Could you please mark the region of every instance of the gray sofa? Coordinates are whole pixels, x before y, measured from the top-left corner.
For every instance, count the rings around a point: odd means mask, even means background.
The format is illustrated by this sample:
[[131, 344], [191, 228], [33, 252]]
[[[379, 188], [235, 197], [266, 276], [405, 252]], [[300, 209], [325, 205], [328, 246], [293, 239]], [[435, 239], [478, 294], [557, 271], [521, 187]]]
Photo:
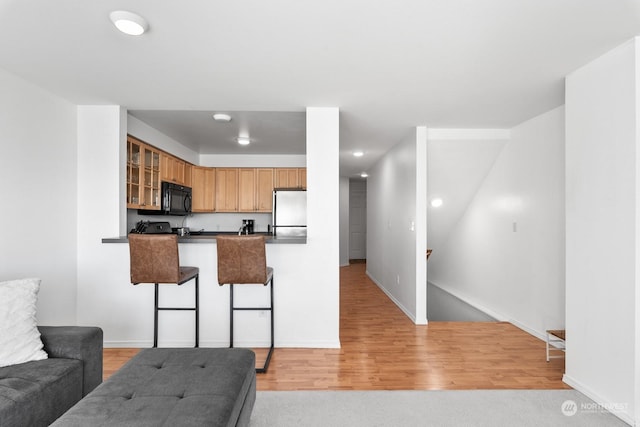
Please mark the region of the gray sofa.
[[39, 328], [44, 348], [50, 358], [0, 368], [0, 427], [48, 426], [102, 382], [103, 340], [102, 329], [95, 327], [61, 326], [62, 327], [43, 326]]

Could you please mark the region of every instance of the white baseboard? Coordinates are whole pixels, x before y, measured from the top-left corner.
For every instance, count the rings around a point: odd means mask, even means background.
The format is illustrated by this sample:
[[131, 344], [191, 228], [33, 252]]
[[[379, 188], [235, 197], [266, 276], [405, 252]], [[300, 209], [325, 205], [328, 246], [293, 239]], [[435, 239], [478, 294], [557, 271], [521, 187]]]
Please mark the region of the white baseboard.
[[514, 319], [509, 319], [508, 321], [520, 329], [530, 334], [531, 335], [536, 337], [543, 341], [547, 341], [546, 331], [544, 332], [538, 331], [533, 329]]
[[[276, 348], [318, 348], [339, 349], [341, 345], [339, 341], [286, 341], [274, 343]], [[103, 344], [104, 348], [151, 348], [153, 344], [152, 340], [146, 341], [105, 341]], [[252, 341], [236, 341], [233, 346], [244, 348], [264, 348], [269, 347], [270, 341], [262, 341], [258, 342]], [[162, 347], [181, 348], [189, 348], [194, 346], [194, 340], [187, 341], [160, 341], [159, 343]], [[228, 341], [224, 341], [200, 340], [200, 347], [205, 348], [225, 348], [229, 346]]]
[[405, 307], [385, 288], [370, 274], [368, 270], [366, 270], [366, 274], [372, 282], [378, 286], [380, 290], [386, 294], [398, 307], [411, 319], [414, 324], [416, 323], [416, 319], [414, 314], [413, 314]]
[[464, 295], [457, 291], [451, 289], [445, 286], [440, 285], [430, 281], [427, 283], [443, 291], [465, 303], [488, 316], [497, 320], [498, 321], [509, 321], [505, 316], [490, 309], [481, 305], [465, 295]]
[[497, 321], [508, 322], [522, 330], [539, 339], [546, 342], [546, 331], [540, 331], [533, 329], [519, 321], [503, 314], [488, 308], [478, 303], [472, 299], [462, 294], [447, 287], [431, 282], [427, 282], [431, 285], [455, 297], [479, 311], [497, 320]]
[[[611, 408], [619, 408], [620, 402], [610, 402], [579, 381], [565, 374], [564, 373], [563, 380], [565, 383], [586, 396], [602, 407], [603, 410]], [[627, 411], [613, 410], [609, 410], [608, 412], [617, 417], [626, 423], [633, 426], [635, 423], [632, 416]], [[634, 402], [626, 402], [627, 408], [632, 407]]]
[[276, 346], [278, 348], [308, 348], [331, 349], [337, 349], [341, 348], [340, 341], [302, 341], [288, 342], [278, 342]]
[[[105, 348], [150, 348], [153, 346], [153, 342], [151, 340], [147, 341], [139, 341], [104, 341], [103, 346]], [[191, 342], [191, 346], [193, 346], [193, 342]], [[186, 342], [184, 345], [186, 346]]]

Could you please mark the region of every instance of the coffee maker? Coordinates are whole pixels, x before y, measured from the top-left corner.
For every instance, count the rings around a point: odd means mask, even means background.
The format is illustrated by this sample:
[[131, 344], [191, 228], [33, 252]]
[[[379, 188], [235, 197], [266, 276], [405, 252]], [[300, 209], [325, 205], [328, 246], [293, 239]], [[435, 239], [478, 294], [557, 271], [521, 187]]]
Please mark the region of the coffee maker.
[[242, 229], [242, 234], [254, 234], [254, 219], [243, 219], [242, 222], [242, 226], [241, 231]]

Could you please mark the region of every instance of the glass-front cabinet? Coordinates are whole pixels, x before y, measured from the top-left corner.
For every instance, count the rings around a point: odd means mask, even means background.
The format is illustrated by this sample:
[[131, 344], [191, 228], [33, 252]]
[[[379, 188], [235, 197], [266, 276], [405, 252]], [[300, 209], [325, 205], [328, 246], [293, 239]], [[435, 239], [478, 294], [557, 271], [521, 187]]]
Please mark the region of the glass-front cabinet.
[[127, 136], [127, 207], [135, 209], [144, 209], [159, 210], [161, 205], [160, 194], [160, 152], [152, 148], [141, 141], [131, 136]]

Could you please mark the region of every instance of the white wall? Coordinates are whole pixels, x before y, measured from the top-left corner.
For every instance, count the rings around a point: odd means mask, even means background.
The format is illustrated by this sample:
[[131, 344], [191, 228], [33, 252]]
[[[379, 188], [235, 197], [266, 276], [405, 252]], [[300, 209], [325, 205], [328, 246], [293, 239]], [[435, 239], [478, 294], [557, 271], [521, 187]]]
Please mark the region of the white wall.
[[430, 322], [437, 321], [477, 322], [496, 321], [493, 317], [436, 286], [428, 282], [427, 291], [427, 309], [428, 317]]
[[350, 189], [350, 182], [348, 177], [340, 177], [339, 185], [340, 187], [340, 198], [339, 207], [340, 217], [339, 224], [340, 246], [340, 266], [345, 266], [349, 265], [349, 211], [350, 205], [349, 201]]
[[[293, 277], [293, 286], [307, 287], [308, 291], [300, 294], [300, 312], [290, 318], [290, 322], [302, 324], [314, 324], [318, 332], [309, 336], [324, 336], [325, 342], [339, 343], [339, 233], [334, 232], [339, 229], [339, 108], [320, 108], [307, 108], [306, 128], [307, 132], [307, 214], [308, 218], [307, 245], [308, 252], [301, 269], [299, 265]], [[298, 300], [294, 298], [287, 302], [293, 308]], [[306, 335], [300, 334], [297, 339], [303, 339]]]
[[416, 324], [426, 323], [426, 263], [425, 259], [426, 243], [426, 128], [418, 127], [406, 140], [395, 146], [368, 171], [367, 186], [367, 274]]
[[427, 153], [428, 171], [428, 201], [438, 198], [443, 199], [443, 204], [438, 207], [428, 206], [428, 245], [433, 251], [429, 261], [429, 265], [436, 263], [440, 253], [440, 249], [463, 214], [491, 169], [507, 141], [511, 138], [509, 129], [447, 129], [429, 128]]
[[108, 331], [110, 322], [127, 321], [127, 316], [119, 316], [119, 309], [114, 309], [113, 305], [121, 280], [128, 281], [128, 275], [122, 276], [117, 275], [118, 267], [126, 263], [126, 258], [117, 259], [115, 251], [111, 248], [105, 248], [100, 240], [107, 235], [124, 235], [123, 214], [126, 209], [126, 195], [123, 189], [126, 176], [126, 112], [120, 106], [79, 106], [77, 115], [78, 125], [78, 215], [77, 222], [78, 246], [78, 324], [99, 326]]
[[511, 140], [506, 144], [463, 215], [453, 228], [446, 241], [429, 260], [429, 281], [496, 318], [509, 321], [543, 339], [545, 329], [564, 328], [564, 109], [558, 108], [511, 128]]
[[639, 110], [638, 105], [638, 39], [629, 42], [586, 65], [568, 76], [566, 80], [567, 141], [566, 154], [566, 276], [567, 345], [565, 382], [602, 404], [626, 405], [619, 415], [628, 422], [637, 421], [636, 408], [638, 400], [638, 329], [637, 325], [639, 252], [638, 203], [639, 156], [638, 143]]
[[[307, 127], [308, 237], [306, 245], [274, 244], [267, 245], [267, 261], [275, 270], [275, 334], [277, 347], [339, 347], [339, 242], [337, 233], [326, 233], [327, 227], [337, 230], [339, 213], [338, 158], [338, 109], [310, 108], [307, 113]], [[80, 223], [93, 224], [92, 215], [105, 222], [104, 226], [96, 225], [82, 231], [82, 255], [78, 270], [78, 322], [85, 324], [94, 324], [103, 327], [106, 346], [151, 346], [153, 325], [153, 285], [131, 285], [129, 279], [128, 244], [101, 244], [101, 238], [118, 235], [117, 214], [102, 214], [106, 206], [120, 206], [124, 199], [114, 189], [121, 185], [123, 175], [93, 173], [87, 169], [79, 171], [83, 186], [104, 194], [99, 203], [90, 199], [82, 203]], [[180, 244], [181, 264], [200, 267], [201, 343], [203, 347], [228, 345], [228, 288], [217, 285], [216, 244]], [[119, 107], [87, 107], [78, 117], [82, 143], [86, 145], [79, 163], [95, 148], [108, 166], [116, 170], [124, 164], [123, 149], [124, 131], [127, 127], [125, 116], [116, 120]], [[193, 341], [193, 312], [175, 313], [168, 312], [160, 314], [160, 346], [190, 346]], [[268, 341], [268, 323], [256, 313], [247, 312], [245, 316], [237, 316], [237, 345], [265, 345]], [[189, 305], [193, 297], [193, 282], [179, 287], [162, 287], [161, 304]], [[238, 300], [251, 304], [266, 296], [264, 287], [247, 287], [238, 292]]]
[[76, 323], [76, 149], [76, 110], [75, 106], [0, 69], [0, 176], [3, 186], [1, 192], [3, 201], [0, 210], [0, 223], [3, 227], [0, 243], [0, 281], [29, 277], [38, 277], [42, 279], [38, 302], [38, 320], [40, 324], [57, 325]]
[[306, 167], [306, 155], [215, 155], [208, 154], [204, 155], [200, 155], [200, 160], [199, 165], [209, 167]]
[[181, 143], [155, 129], [133, 116], [127, 114], [127, 120], [126, 129], [128, 133], [145, 142], [157, 148], [170, 153], [184, 160], [193, 164], [199, 165], [199, 155], [194, 151], [181, 144]]

